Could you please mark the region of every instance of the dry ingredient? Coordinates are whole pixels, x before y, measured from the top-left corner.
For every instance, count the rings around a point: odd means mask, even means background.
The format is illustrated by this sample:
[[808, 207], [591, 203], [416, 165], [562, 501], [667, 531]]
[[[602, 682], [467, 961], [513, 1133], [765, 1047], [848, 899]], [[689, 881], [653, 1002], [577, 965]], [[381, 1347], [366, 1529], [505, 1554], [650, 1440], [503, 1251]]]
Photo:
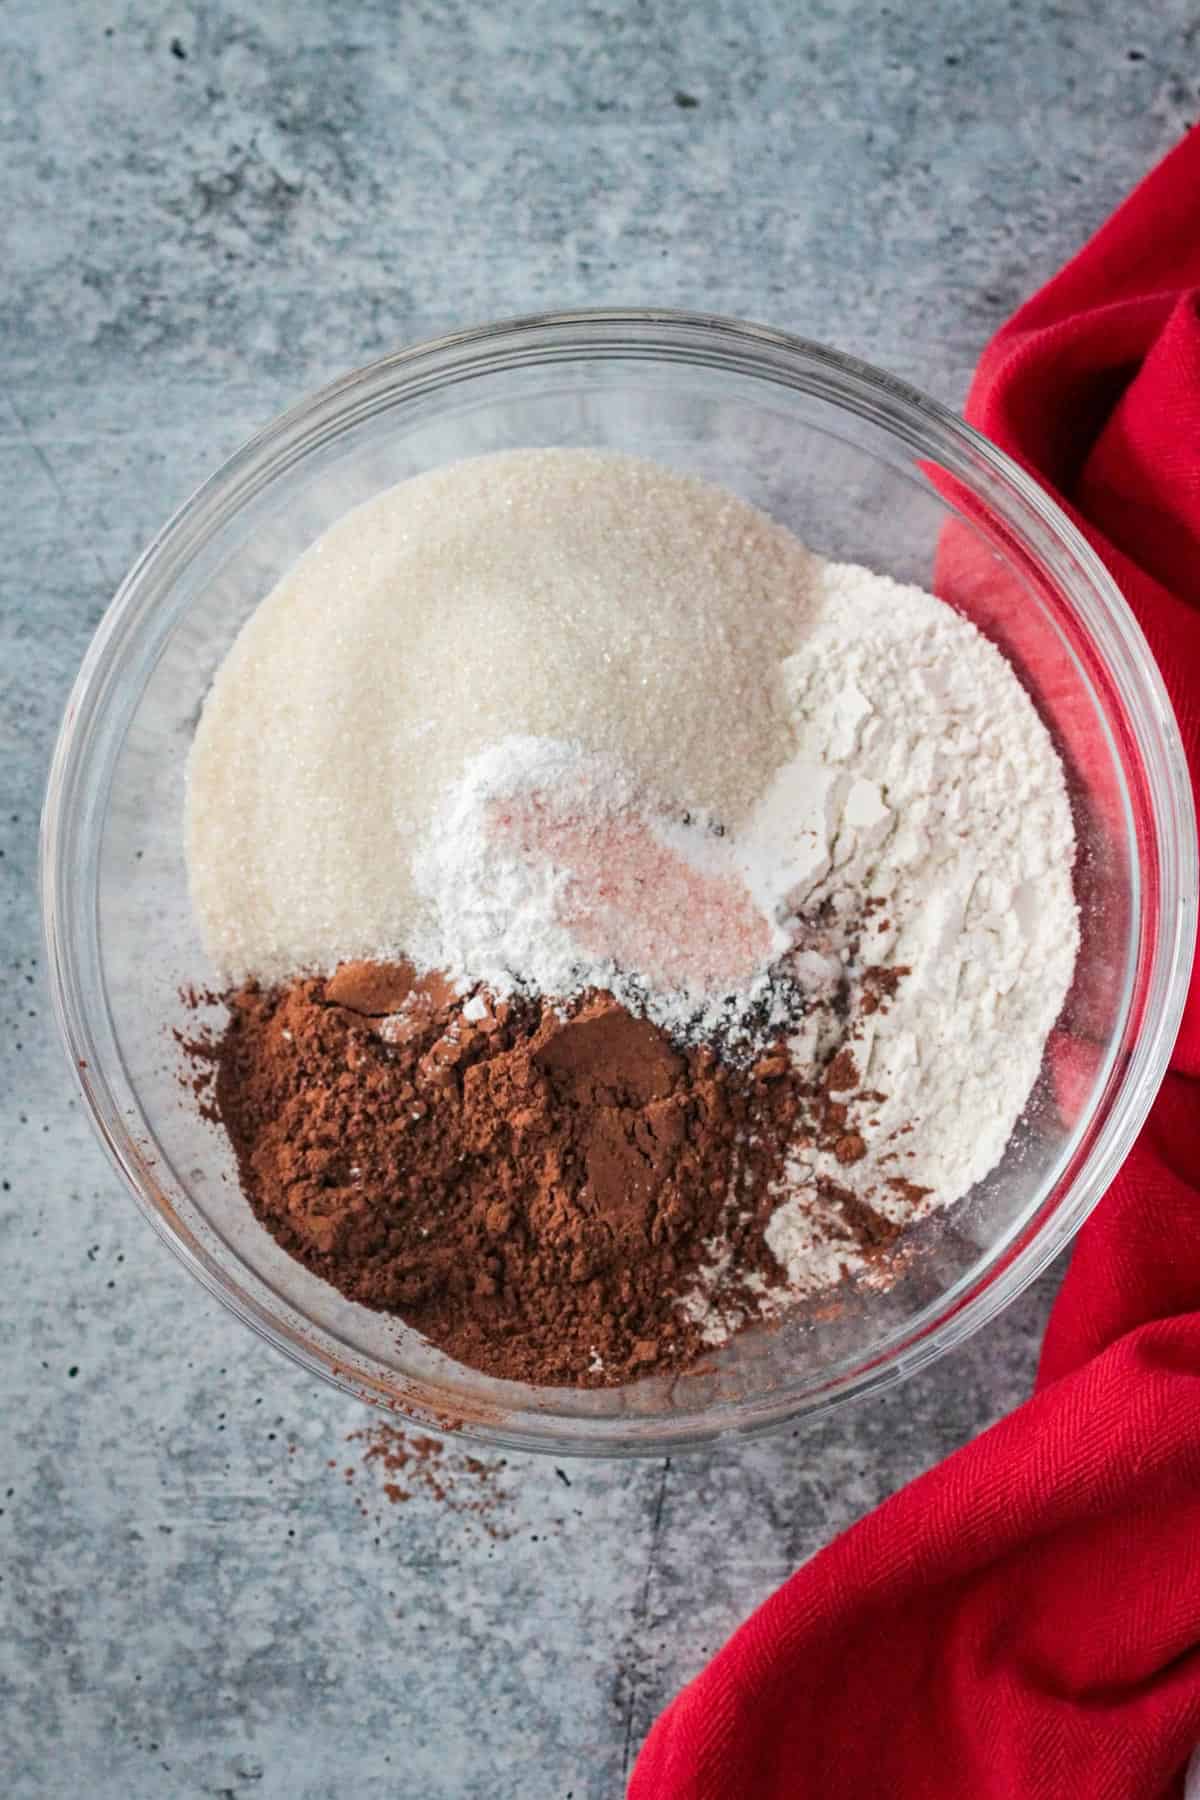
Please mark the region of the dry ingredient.
[[748, 1054], [828, 1000], [844, 975], [842, 934], [833, 929], [824, 895], [799, 912], [791, 899], [800, 870], [769, 845], [758, 851], [753, 820], [736, 836], [705, 813], [669, 811], [633, 783], [615, 759], [547, 739], [510, 736], [471, 761], [462, 780], [449, 788], [414, 859], [414, 881], [427, 902], [431, 927], [410, 937], [409, 951], [423, 967], [439, 969], [461, 990], [480, 982], [498, 995], [567, 996], [591, 989], [607, 990], [683, 1042], [720, 1042], [725, 1052]]
[[784, 530], [730, 495], [633, 459], [578, 452], [521, 452], [480, 459], [404, 484], [335, 525], [251, 618], [214, 682], [190, 759], [187, 831], [192, 893], [214, 962], [236, 990], [217, 1060], [217, 1099], [253, 1206], [286, 1246], [356, 1299], [397, 1311], [462, 1361], [534, 1381], [618, 1380], [687, 1358], [796, 1296], [874, 1267], [902, 1226], [958, 1199], [999, 1161], [1031, 1089], [1075, 964], [1074, 835], [1061, 765], [1033, 705], [998, 651], [940, 600], [861, 568], [821, 563]]
[[[394, 1507], [416, 1500], [432, 1501], [449, 1514], [474, 1521], [491, 1540], [503, 1540], [513, 1535], [513, 1526], [504, 1523], [501, 1511], [506, 1494], [499, 1480], [507, 1466], [503, 1458], [482, 1458], [464, 1453], [451, 1454], [439, 1439], [380, 1421], [347, 1435], [347, 1443], [360, 1446], [358, 1467], [376, 1473], [384, 1499]], [[363, 1517], [370, 1517], [369, 1503], [359, 1488], [354, 1498]], [[356, 1464], [343, 1465], [343, 1477], [349, 1487], [354, 1485]]]
[[[606, 1385], [693, 1360], [705, 1339], [704, 1318], [680, 1311], [679, 1298], [697, 1278], [714, 1239], [729, 1245], [729, 1266], [709, 1302], [739, 1317], [779, 1283], [780, 1270], [764, 1239], [772, 1191], [798, 1132], [825, 1146], [839, 1169], [864, 1154], [855, 1113], [870, 1104], [848, 1053], [831, 1063], [820, 1080], [798, 1070], [781, 1047], [743, 1067], [727, 1067], [709, 1047], [679, 1048], [663, 1030], [602, 995], [583, 996], [565, 1017], [546, 1003], [459, 996], [407, 967], [358, 964], [266, 992], [250, 985], [231, 996], [229, 1026], [210, 1048], [213, 1098], [236, 1151], [243, 1188], [259, 1218], [291, 1253], [363, 1304], [399, 1314], [449, 1355], [490, 1374], [542, 1384]], [[858, 1262], [889, 1242], [895, 1229], [836, 1181], [824, 1183], [828, 1244]]]
[[[1076, 838], [1061, 763], [1035, 708], [1002, 655], [967, 622], [934, 597], [854, 566], [824, 565], [820, 599], [804, 641], [786, 664], [785, 679], [809, 794], [824, 793], [836, 827], [811, 826], [819, 851], [811, 883], [797, 894], [803, 908], [820, 898], [853, 911], [864, 892], [875, 909], [870, 961], [905, 973], [886, 1005], [870, 1011], [855, 1050], [867, 1086], [881, 1095], [871, 1128], [872, 1153], [847, 1176], [848, 1184], [899, 1224], [956, 1201], [997, 1166], [1037, 1079], [1046, 1039], [1061, 1009], [1073, 974], [1079, 934], [1072, 876]], [[788, 1167], [788, 1188], [768, 1237], [788, 1273], [814, 1279], [809, 1216], [815, 1180], [830, 1172], [827, 1158], [802, 1146]], [[793, 803], [805, 789], [793, 763], [780, 822], [784, 831], [807, 828]], [[846, 814], [857, 806], [866, 824], [846, 829]], [[899, 1177], [925, 1191], [916, 1202]], [[898, 1158], [895, 1138], [903, 1131], [906, 1153]]]
[[[286, 979], [297, 970], [407, 948], [423, 920], [411, 863], [438, 799], [471, 757], [513, 733], [547, 737], [614, 755], [649, 790], [737, 821], [788, 754], [791, 730], [779, 668], [802, 628], [816, 561], [791, 534], [730, 493], [638, 459], [577, 450], [529, 450], [477, 458], [406, 481], [342, 518], [303, 555], [249, 619], [218, 672], [203, 710], [190, 760], [186, 831], [191, 891], [210, 953], [225, 978]], [[721, 730], [713, 732], [713, 695], [720, 695]]]

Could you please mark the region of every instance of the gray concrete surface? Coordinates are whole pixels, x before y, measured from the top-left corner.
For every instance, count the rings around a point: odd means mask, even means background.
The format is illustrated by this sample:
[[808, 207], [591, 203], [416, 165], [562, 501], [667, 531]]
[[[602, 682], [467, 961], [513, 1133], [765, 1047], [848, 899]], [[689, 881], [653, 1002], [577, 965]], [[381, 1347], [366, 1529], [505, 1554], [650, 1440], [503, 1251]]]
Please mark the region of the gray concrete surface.
[[977, 351], [1017, 300], [1054, 270], [1196, 115], [1197, 24], [1192, 0], [1162, 0], [1134, 22], [1117, 0], [938, 0], [919, 7], [860, 0], [536, 0], [194, 5], [49, 0], [0, 10], [0, 476], [2, 480], [0, 758], [0, 1250], [3, 1431], [0, 1441], [0, 1767], [6, 1800], [420, 1796], [434, 1800], [612, 1800], [656, 1711], [758, 1601], [838, 1529], [1019, 1400], [1029, 1386], [1052, 1276], [952, 1361], [817, 1430], [668, 1464], [554, 1466], [514, 1456], [495, 1477], [495, 1526], [427, 1494], [389, 1506], [379, 1470], [345, 1442], [363, 1415], [268, 1352], [189, 1282], [118, 1190], [73, 1097], [47, 1014], [34, 893], [36, 821], [49, 749], [73, 670], [121, 572], [171, 508], [247, 431], [324, 379], [389, 347], [464, 322], [556, 304], [644, 301], [740, 313], [842, 344], [960, 403]]

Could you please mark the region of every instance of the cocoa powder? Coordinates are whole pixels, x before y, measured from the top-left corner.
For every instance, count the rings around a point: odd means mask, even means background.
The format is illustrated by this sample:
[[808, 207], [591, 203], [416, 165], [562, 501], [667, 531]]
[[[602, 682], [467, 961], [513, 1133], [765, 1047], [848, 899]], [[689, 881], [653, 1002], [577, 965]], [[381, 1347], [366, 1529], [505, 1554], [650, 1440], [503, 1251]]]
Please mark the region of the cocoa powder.
[[[803, 1130], [848, 1161], [860, 1154], [844, 1094], [859, 1077], [845, 1052], [808, 1086], [780, 1043], [748, 1067], [728, 1067], [711, 1047], [678, 1048], [661, 1029], [599, 992], [587, 995], [564, 1013], [551, 1004], [456, 996], [438, 976], [421, 978], [405, 965], [348, 964], [329, 979], [301, 979], [270, 991], [251, 984], [228, 996], [229, 1021], [219, 1041], [199, 1050], [211, 1060], [212, 1105], [232, 1140], [244, 1191], [256, 1214], [286, 1249], [356, 1302], [398, 1315], [451, 1357], [493, 1375], [540, 1384], [609, 1385], [694, 1362], [703, 1349], [700, 1328], [678, 1306], [721, 1236], [733, 1275], [721, 1297], [735, 1303], [750, 1277], [783, 1278], [763, 1238], [791, 1145]], [[835, 1189], [849, 1246], [877, 1250], [889, 1239], [885, 1222]]]
[[[377, 1470], [384, 1499], [396, 1506], [420, 1498], [434, 1501], [448, 1512], [476, 1519], [490, 1538], [500, 1540], [513, 1534], [494, 1517], [505, 1495], [497, 1481], [507, 1466], [505, 1459], [486, 1459], [463, 1453], [452, 1454], [440, 1440], [384, 1422], [372, 1424], [347, 1436], [348, 1444], [362, 1445], [361, 1468]], [[355, 1469], [351, 1465], [346, 1472], [352, 1478]], [[360, 1511], [368, 1511], [360, 1496]]]

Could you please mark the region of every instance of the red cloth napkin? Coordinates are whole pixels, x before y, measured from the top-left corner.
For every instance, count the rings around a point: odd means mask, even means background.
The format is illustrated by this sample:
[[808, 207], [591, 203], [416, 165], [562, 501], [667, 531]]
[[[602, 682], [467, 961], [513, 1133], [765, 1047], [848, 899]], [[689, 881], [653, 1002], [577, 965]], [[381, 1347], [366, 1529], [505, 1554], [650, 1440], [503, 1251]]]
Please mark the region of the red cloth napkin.
[[[1000, 1424], [896, 1495], [808, 1563], [748, 1621], [655, 1725], [630, 1781], [630, 1800], [853, 1800], [942, 1795], [985, 1800], [1147, 1800], [1182, 1794], [1184, 1769], [1200, 1738], [1200, 1062], [1200, 999], [1195, 982], [1168, 1078], [1133, 1154], [1081, 1235], [1047, 1332], [1035, 1396]], [[982, 358], [967, 416], [1053, 490], [1115, 575], [1158, 657], [1179, 717], [1195, 784], [1200, 765], [1200, 128], [1155, 170], [1075, 260], [1007, 323]]]

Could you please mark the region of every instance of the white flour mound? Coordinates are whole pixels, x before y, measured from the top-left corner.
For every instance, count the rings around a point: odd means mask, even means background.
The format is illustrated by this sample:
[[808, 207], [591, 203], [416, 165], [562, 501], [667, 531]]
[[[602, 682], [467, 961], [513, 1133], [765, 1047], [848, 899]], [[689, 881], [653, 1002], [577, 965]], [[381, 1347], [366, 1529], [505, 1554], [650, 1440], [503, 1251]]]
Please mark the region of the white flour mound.
[[[859, 567], [819, 563], [790, 534], [730, 495], [632, 459], [581, 452], [521, 452], [480, 459], [407, 483], [348, 516], [312, 548], [250, 619], [219, 672], [201, 718], [188, 772], [187, 849], [195, 908], [221, 976], [278, 979], [355, 956], [405, 955], [468, 986], [562, 997], [600, 986], [680, 1035], [787, 1030], [794, 1062], [817, 1071], [849, 1028], [833, 997], [869, 965], [896, 971], [893, 993], [847, 1039], [868, 1105], [868, 1154], [846, 1165], [798, 1141], [766, 1238], [796, 1292], [829, 1284], [856, 1261], [820, 1185], [827, 1177], [899, 1223], [956, 1200], [998, 1163], [1029, 1095], [1070, 980], [1078, 945], [1072, 820], [1060, 762], [1037, 712], [1001, 653], [942, 601]], [[711, 1274], [687, 1303], [718, 1341], [734, 1322], [719, 1312], [723, 1246], [715, 1242]]]
[[[806, 819], [787, 806], [777, 809], [781, 831], [806, 830], [814, 850], [811, 885], [795, 896], [805, 905], [866, 895], [876, 901], [862, 959], [906, 971], [886, 1006], [865, 1019], [851, 1048], [864, 1087], [883, 1096], [870, 1111], [869, 1156], [847, 1166], [815, 1148], [797, 1149], [766, 1240], [798, 1290], [826, 1285], [858, 1260], [837, 1245], [837, 1230], [823, 1231], [817, 1179], [826, 1176], [899, 1224], [959, 1198], [998, 1163], [1039, 1073], [1044, 1046], [1071, 981], [1080, 936], [1072, 880], [1075, 839], [1061, 763], [1036, 710], [1002, 655], [977, 630], [936, 598], [855, 566], [825, 565], [819, 602], [803, 642], [784, 667], [798, 743], [789, 791], [833, 796], [834, 830], [822, 832], [819, 802]], [[847, 815], [863, 822], [847, 832]]]
[[847, 843], [840, 835], [830, 843], [831, 869], [819, 878], [822, 892], [868, 893], [882, 901], [872, 938], [871, 961], [908, 969], [888, 1006], [866, 1021], [854, 1054], [866, 1086], [888, 1096], [874, 1110], [879, 1137], [914, 1126], [898, 1175], [934, 1190], [940, 1203], [960, 1195], [997, 1163], [1039, 1072], [1044, 1043], [1066, 997], [1079, 941], [1073, 885], [1074, 831], [1061, 764], [1037, 712], [1002, 655], [968, 623], [935, 598], [857, 567], [830, 565], [814, 627], [785, 670], [802, 755], [851, 787], [865, 780], [885, 795], [890, 818]]

